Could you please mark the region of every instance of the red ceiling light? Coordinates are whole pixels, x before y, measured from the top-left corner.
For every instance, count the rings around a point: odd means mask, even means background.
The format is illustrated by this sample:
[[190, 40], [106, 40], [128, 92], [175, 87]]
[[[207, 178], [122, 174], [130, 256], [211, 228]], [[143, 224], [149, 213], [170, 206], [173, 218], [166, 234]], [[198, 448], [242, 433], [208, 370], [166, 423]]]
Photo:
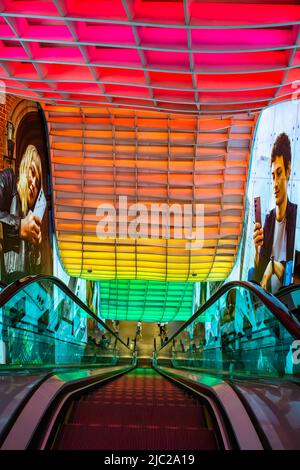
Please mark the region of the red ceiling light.
[[128, 107], [194, 114], [229, 114], [241, 112], [256, 112], [280, 100], [290, 99], [294, 92], [293, 83], [300, 79], [299, 64], [300, 60], [299, 43], [300, 6], [298, 1], [284, 0], [273, 1], [265, 0], [231, 2], [219, 0], [209, 1], [111, 0], [107, 1], [51, 0], [41, 2], [33, 1], [6, 0], [2, 5], [0, 16], [0, 78], [5, 84], [8, 91], [17, 95], [51, 103], [91, 106]]

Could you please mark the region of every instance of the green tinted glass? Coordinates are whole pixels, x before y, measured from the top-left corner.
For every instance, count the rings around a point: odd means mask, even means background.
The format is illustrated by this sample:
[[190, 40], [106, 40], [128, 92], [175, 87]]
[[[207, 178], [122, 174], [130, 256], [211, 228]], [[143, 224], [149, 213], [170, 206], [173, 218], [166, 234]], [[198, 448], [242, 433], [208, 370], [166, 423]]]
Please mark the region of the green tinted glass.
[[169, 343], [157, 353], [159, 365], [168, 364], [177, 368], [186, 367], [229, 374], [244, 374], [254, 376], [281, 376], [287, 374], [299, 374], [300, 366], [297, 362], [295, 351], [298, 344], [277, 318], [255, 294], [246, 288], [242, 287], [236, 287], [229, 290], [217, 300], [192, 323], [183, 330]]
[[124, 358], [130, 362], [132, 353], [102, 322], [93, 317], [58, 285], [52, 280], [37, 280], [26, 285], [9, 299], [0, 309], [0, 362], [2, 367], [23, 366], [42, 366], [73, 365], [113, 365], [118, 363], [120, 356], [124, 364]]

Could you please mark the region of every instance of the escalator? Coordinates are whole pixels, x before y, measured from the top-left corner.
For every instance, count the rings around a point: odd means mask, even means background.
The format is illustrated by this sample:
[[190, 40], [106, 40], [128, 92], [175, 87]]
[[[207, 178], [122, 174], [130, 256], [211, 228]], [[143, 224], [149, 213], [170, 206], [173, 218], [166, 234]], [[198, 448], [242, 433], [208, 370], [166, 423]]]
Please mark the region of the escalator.
[[[279, 299], [257, 285], [247, 282], [235, 281], [223, 285], [168, 341], [157, 353], [157, 358], [160, 364], [178, 368], [182, 367], [193, 368], [209, 371], [217, 371], [221, 374], [245, 374], [257, 377], [263, 376], [276, 377], [287, 375], [294, 378], [298, 376], [300, 370], [297, 364], [291, 364], [291, 353], [293, 346], [300, 338], [300, 323], [297, 318], [283, 302], [284, 291]], [[291, 288], [284, 293], [286, 298], [295, 292], [299, 297], [299, 290], [295, 287]]]
[[[228, 385], [240, 399], [250, 418], [265, 449], [300, 449], [300, 323], [298, 318], [299, 306], [299, 286], [291, 286], [280, 291], [276, 297], [268, 293], [256, 284], [241, 282], [231, 282], [221, 287], [167, 343], [156, 352], [154, 364], [157, 371], [191, 387], [199, 387], [204, 390], [216, 380]], [[238, 420], [235, 424], [231, 414], [231, 424], [242, 427]], [[230, 404], [223, 403], [227, 409]]]
[[[60, 281], [52, 277], [37, 276], [26, 278], [3, 289], [0, 295], [0, 338], [5, 347], [1, 359], [2, 378], [10, 380], [12, 403], [9, 414], [7, 405], [0, 410], [0, 449], [103, 449], [107, 450], [150, 449], [180, 450], [225, 449], [260, 449], [297, 447], [300, 426], [295, 403], [300, 403], [299, 366], [291, 362], [294, 342], [300, 339], [300, 325], [296, 318], [280, 300], [251, 283], [235, 282], [222, 286], [205, 305], [154, 354], [153, 368], [137, 368], [135, 353]], [[287, 442], [277, 436], [276, 443], [270, 436], [273, 432], [272, 416], [284, 423], [283, 434], [289, 437]], [[14, 388], [17, 382], [23, 393]], [[5, 389], [7, 402], [10, 396]]]
[[0, 340], [5, 347], [0, 355], [1, 368], [16, 369], [27, 367], [42, 368], [46, 369], [65, 366], [111, 366], [122, 363], [129, 364], [132, 360], [132, 353], [124, 342], [83, 302], [60, 280], [51, 276], [40, 276], [29, 276], [3, 288], [0, 294]]
[[137, 368], [127, 374], [91, 392], [81, 396], [71, 404], [54, 442], [51, 448], [67, 450], [109, 450], [148, 449], [161, 450], [186, 449], [200, 450], [207, 449], [211, 450], [218, 449], [222, 445], [216, 434], [211, 415], [206, 404], [172, 383], [150, 368]]
[[21, 449], [28, 448], [36, 438], [35, 430], [44, 425], [46, 415], [61, 406], [66, 396], [79, 389], [83, 390], [126, 372], [134, 367], [136, 360], [133, 351], [83, 302], [60, 280], [51, 276], [28, 276], [8, 286], [3, 285], [0, 299], [0, 449]]

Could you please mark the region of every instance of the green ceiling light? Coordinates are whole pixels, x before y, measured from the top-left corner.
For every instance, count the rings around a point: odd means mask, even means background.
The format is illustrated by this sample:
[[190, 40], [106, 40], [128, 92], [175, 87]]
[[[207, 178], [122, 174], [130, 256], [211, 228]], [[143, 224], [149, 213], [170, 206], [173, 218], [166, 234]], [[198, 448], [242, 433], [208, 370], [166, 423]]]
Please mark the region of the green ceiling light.
[[110, 280], [100, 282], [101, 310], [101, 317], [107, 319], [116, 319], [120, 320], [158, 322], [162, 321], [166, 322], [173, 321], [185, 321], [190, 318], [193, 312], [194, 283], [186, 282], [168, 282], [133, 280]]

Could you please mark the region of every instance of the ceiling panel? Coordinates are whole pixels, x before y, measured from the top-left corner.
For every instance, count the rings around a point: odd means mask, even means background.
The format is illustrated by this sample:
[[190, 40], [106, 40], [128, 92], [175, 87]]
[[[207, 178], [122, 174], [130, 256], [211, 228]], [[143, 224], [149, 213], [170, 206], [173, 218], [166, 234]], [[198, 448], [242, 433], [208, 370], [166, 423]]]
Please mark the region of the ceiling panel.
[[0, 19], [0, 79], [4, 81], [7, 92], [49, 103], [73, 104], [77, 106], [96, 106], [143, 109], [190, 114], [224, 114], [256, 112], [280, 100], [289, 99], [294, 95], [293, 83], [300, 79], [299, 64], [299, 40], [300, 6], [298, 1], [204, 1], [120, 0], [98, 1], [58, 0], [34, 1], [6, 0], [1, 2]]

